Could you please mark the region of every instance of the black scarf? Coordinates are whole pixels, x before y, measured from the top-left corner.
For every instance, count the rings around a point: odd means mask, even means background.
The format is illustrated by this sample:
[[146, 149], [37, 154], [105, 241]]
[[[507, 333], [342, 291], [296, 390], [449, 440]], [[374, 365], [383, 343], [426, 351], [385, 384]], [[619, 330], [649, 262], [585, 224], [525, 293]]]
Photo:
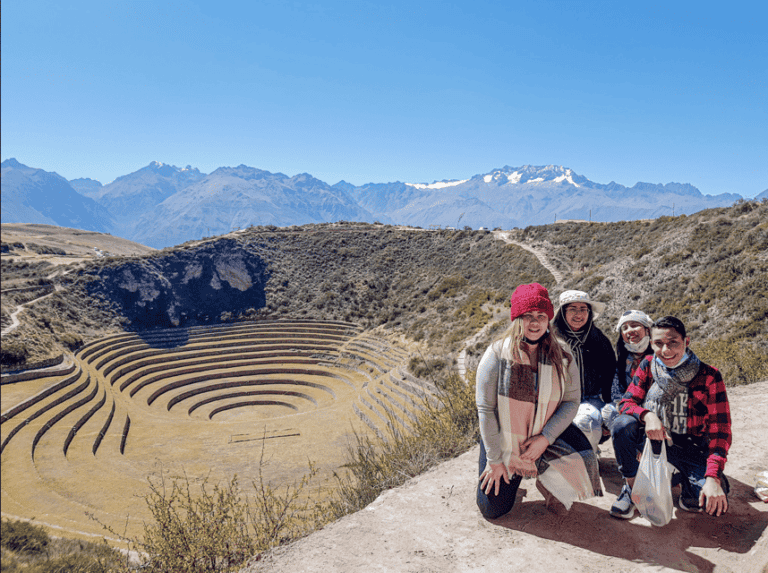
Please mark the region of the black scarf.
[[582, 396], [584, 395], [585, 387], [585, 372], [582, 353], [584, 344], [585, 344], [592, 328], [593, 322], [593, 315], [591, 307], [589, 307], [589, 315], [584, 327], [578, 331], [573, 331], [564, 316], [564, 308], [559, 309], [554, 321], [557, 328], [560, 334], [568, 343], [572, 350], [573, 355], [579, 368]]

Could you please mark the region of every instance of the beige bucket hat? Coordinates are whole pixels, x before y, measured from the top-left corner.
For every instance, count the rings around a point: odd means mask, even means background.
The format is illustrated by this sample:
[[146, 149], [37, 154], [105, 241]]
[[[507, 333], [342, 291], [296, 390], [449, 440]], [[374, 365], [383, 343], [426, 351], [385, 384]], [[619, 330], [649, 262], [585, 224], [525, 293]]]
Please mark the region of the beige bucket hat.
[[592, 318], [594, 320], [604, 312], [606, 307], [605, 303], [591, 300], [589, 296], [586, 292], [577, 290], [566, 290], [559, 295], [559, 312], [568, 304], [579, 302], [589, 304], [592, 310]]

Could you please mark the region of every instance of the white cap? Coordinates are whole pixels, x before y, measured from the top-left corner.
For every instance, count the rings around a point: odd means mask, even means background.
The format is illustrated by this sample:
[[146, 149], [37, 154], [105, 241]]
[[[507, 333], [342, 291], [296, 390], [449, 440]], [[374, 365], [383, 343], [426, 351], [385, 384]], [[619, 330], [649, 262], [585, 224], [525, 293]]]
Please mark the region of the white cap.
[[619, 319], [615, 329], [618, 333], [619, 332], [623, 324], [630, 321], [635, 321], [650, 329], [653, 323], [653, 319], [648, 315], [642, 311], [633, 309], [624, 312]]

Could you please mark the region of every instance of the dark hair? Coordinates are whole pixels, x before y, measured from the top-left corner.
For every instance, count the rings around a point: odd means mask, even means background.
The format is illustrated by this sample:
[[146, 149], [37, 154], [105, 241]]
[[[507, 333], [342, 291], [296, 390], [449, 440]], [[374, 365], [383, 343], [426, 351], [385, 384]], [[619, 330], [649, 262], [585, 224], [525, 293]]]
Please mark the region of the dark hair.
[[684, 340], [687, 336], [685, 327], [682, 321], [674, 316], [669, 315], [661, 318], [657, 320], [653, 323], [651, 328], [673, 329], [679, 333]]

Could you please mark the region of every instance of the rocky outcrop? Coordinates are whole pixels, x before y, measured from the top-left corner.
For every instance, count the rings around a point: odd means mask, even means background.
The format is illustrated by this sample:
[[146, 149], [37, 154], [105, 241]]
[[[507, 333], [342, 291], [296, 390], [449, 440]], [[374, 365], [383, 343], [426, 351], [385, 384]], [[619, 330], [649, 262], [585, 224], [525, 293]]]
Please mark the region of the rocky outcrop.
[[109, 300], [118, 307], [120, 314], [128, 319], [131, 328], [138, 329], [178, 326], [188, 323], [203, 323], [219, 319], [222, 313], [262, 308], [266, 303], [265, 287], [269, 274], [264, 261], [259, 257], [246, 251], [234, 240], [224, 240], [201, 244], [195, 248], [179, 249], [114, 265], [105, 265], [97, 271], [98, 280], [89, 283], [89, 294]]

